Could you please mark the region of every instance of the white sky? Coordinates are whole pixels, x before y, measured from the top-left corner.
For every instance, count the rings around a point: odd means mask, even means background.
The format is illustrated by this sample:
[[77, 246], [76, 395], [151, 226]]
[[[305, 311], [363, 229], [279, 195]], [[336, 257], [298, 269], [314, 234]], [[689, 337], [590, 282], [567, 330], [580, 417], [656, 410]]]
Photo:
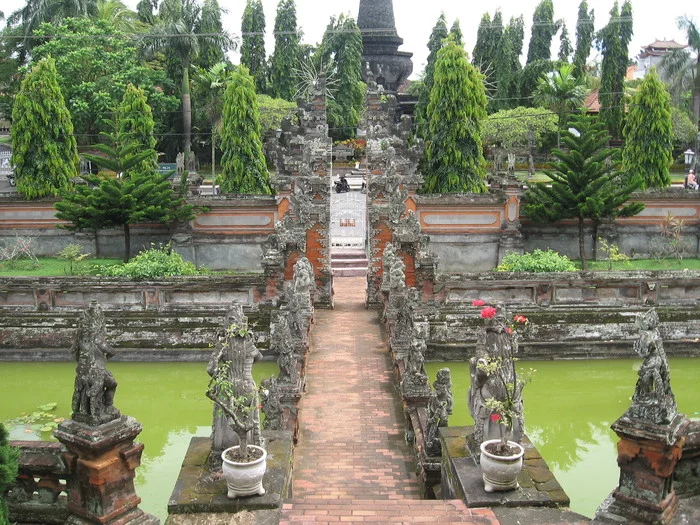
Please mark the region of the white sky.
[[[504, 0], [493, 2], [477, 2], [470, 0], [394, 0], [394, 10], [398, 34], [405, 40], [400, 50], [413, 53], [414, 72], [412, 78], [416, 78], [425, 65], [429, 35], [441, 12], [446, 14], [449, 29], [455, 18], [459, 19], [465, 39], [465, 48], [471, 54], [475, 43], [478, 26], [483, 13], [488, 10], [491, 16], [500, 6], [505, 24], [513, 16], [523, 15], [525, 22], [525, 40], [524, 51], [526, 55], [533, 12], [540, 0]], [[677, 16], [687, 15], [699, 20], [700, 11], [695, 0], [664, 0], [660, 2], [649, 0], [633, 0], [634, 35], [629, 50], [632, 57], [636, 56], [641, 47], [658, 39], [674, 39], [679, 42], [686, 43], [685, 35], [676, 27]], [[304, 34], [304, 42], [314, 44], [319, 42], [331, 16], [345, 13], [357, 18], [360, 0], [296, 0], [298, 23]], [[575, 27], [580, 0], [554, 0], [555, 20], [561, 18], [565, 20], [572, 43], [575, 48]], [[220, 5], [227, 11], [223, 19], [225, 29], [235, 35], [240, 35], [242, 13], [245, 5], [245, 0], [219, 0]], [[588, 0], [589, 9], [595, 9], [595, 30], [607, 24], [614, 0]], [[272, 33], [278, 0], [263, 0], [267, 26], [266, 50], [269, 56], [273, 51], [274, 41]], [[1, 9], [7, 14], [25, 5], [25, 0], [3, 0]], [[553, 41], [553, 57], [558, 49], [559, 40], [557, 34]], [[126, 4], [133, 8], [139, 0], [125, 0]]]

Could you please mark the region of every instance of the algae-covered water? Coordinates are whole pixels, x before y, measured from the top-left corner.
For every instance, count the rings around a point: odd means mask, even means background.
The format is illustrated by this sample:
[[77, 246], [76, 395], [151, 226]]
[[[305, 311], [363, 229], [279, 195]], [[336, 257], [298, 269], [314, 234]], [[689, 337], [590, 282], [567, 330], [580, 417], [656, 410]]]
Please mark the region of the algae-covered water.
[[[626, 409], [633, 393], [640, 361], [632, 360], [593, 361], [523, 362], [522, 366], [536, 369], [532, 382], [525, 388], [526, 430], [572, 500], [572, 509], [590, 517], [597, 506], [616, 485], [619, 473], [616, 465], [615, 434], [608, 428]], [[109, 368], [119, 383], [114, 404], [123, 412], [143, 423], [144, 430], [137, 439], [146, 445], [141, 466], [137, 471], [136, 486], [144, 510], [165, 520], [168, 502], [191, 436], [209, 436], [212, 413], [211, 403], [204, 395], [208, 380], [205, 363], [110, 363]], [[55, 416], [69, 417], [75, 369], [74, 363], [0, 363], [0, 422], [33, 411], [40, 405], [56, 402]], [[692, 417], [700, 417], [700, 359], [671, 359], [672, 384], [680, 410]], [[451, 367], [456, 410], [450, 420], [451, 427], [471, 424], [466, 402], [469, 374], [465, 363], [429, 363], [427, 367], [433, 381], [438, 368]], [[20, 425], [12, 429], [11, 439], [51, 439], [51, 433], [37, 433]], [[253, 367], [256, 381], [277, 373], [277, 364], [262, 362]]]
[[[617, 436], [609, 427], [629, 406], [634, 390], [641, 360], [608, 360], [602, 361], [526, 361], [519, 363], [520, 368], [536, 369], [524, 391], [526, 432], [541, 454], [570, 498], [572, 510], [591, 518], [600, 503], [616, 486], [619, 479], [616, 450]], [[670, 359], [672, 386], [680, 411], [693, 418], [700, 418], [700, 359], [686, 358]], [[467, 406], [467, 393], [469, 386], [468, 363], [427, 363], [426, 368], [433, 382], [438, 368], [447, 367], [451, 369], [455, 404], [449, 426], [473, 425]]]
[[[141, 509], [164, 520], [167, 516], [167, 502], [171, 494], [190, 440], [194, 436], [210, 436], [213, 404], [204, 394], [209, 380], [206, 370], [206, 363], [109, 363], [108, 367], [118, 382], [115, 405], [122, 413], [133, 417], [143, 425], [143, 430], [136, 440], [146, 445], [135, 481], [137, 493], [142, 498]], [[75, 363], [0, 363], [0, 421], [14, 418], [24, 412], [31, 413], [40, 405], [57, 402], [56, 417], [70, 417], [70, 406], [75, 375]], [[31, 431], [25, 424], [11, 428], [11, 439], [52, 439], [51, 433]], [[278, 373], [277, 363], [259, 362], [254, 365], [253, 373], [259, 385], [261, 379]]]

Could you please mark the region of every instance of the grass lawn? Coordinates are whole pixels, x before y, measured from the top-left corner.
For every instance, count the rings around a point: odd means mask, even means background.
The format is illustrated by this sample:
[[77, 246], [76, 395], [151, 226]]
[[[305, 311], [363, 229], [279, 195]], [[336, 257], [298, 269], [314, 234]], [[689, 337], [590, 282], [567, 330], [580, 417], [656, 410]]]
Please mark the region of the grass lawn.
[[[658, 261], [654, 259], [639, 259], [623, 262], [612, 262], [612, 271], [652, 270], [700, 270], [700, 259], [685, 259], [681, 260], [671, 259], [666, 259]], [[598, 271], [607, 271], [609, 268], [609, 262], [605, 260], [600, 261], [588, 261], [589, 270]], [[580, 268], [580, 261], [573, 262]]]
[[[60, 276], [71, 275], [70, 268], [70, 262], [63, 259], [44, 257], [39, 257], [39, 267], [33, 265], [29, 260], [22, 260], [11, 263], [6, 262], [0, 263], [0, 276]], [[96, 265], [113, 265], [122, 263], [121, 259], [102, 258], [98, 259], [91, 259], [73, 264], [73, 275], [82, 275], [89, 274], [92, 267]]]
[[[528, 184], [537, 183], [546, 183], [552, 181], [541, 171], [536, 171], [534, 176], [530, 179], [527, 171], [523, 172], [517, 171], [515, 175], [517, 179], [524, 183]], [[685, 176], [686, 172], [675, 171], [670, 173], [672, 184], [680, 184], [684, 183]]]

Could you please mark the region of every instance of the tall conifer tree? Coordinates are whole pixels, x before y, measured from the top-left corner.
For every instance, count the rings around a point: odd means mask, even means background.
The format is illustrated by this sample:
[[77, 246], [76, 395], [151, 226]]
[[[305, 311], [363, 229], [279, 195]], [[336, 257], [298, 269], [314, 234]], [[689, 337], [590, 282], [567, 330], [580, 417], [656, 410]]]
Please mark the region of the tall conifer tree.
[[139, 149], [151, 150], [152, 154], [138, 165], [133, 170], [142, 173], [150, 173], [158, 168], [157, 154], [155, 150], [156, 142], [154, 135], [154, 122], [151, 108], [142, 89], [129, 84], [118, 109], [117, 118], [121, 132], [129, 135], [131, 141], [138, 145]]
[[266, 69], [267, 59], [265, 49], [265, 18], [262, 0], [247, 0], [243, 15], [242, 22], [241, 64], [247, 67], [254, 80], [255, 88], [258, 93], [266, 93], [267, 87], [267, 73]]
[[601, 80], [599, 98], [601, 105], [600, 115], [612, 137], [617, 139], [622, 138], [625, 112], [624, 88], [628, 59], [628, 46], [632, 36], [632, 11], [631, 4], [626, 0], [620, 11], [616, 0], [610, 12], [610, 20], [608, 24], [602, 31], [602, 50], [603, 56]]
[[275, 44], [274, 54], [271, 59], [270, 74], [270, 89], [272, 96], [292, 101], [296, 92], [296, 86], [294, 70], [299, 69], [300, 59], [300, 38], [298, 33], [295, 0], [281, 0], [278, 4], [274, 30]]
[[524, 36], [524, 21], [522, 16], [515, 18], [511, 18], [508, 25], [504, 31], [497, 49], [495, 70], [496, 76], [496, 92], [494, 98], [489, 101], [489, 113], [517, 107], [519, 103], [519, 79], [522, 69], [520, 58], [522, 52]]
[[534, 11], [532, 28], [527, 57], [527, 65], [537, 60], [550, 60], [551, 56], [551, 45], [552, 39], [556, 31], [556, 25], [553, 18], [554, 14], [553, 4], [552, 0], [541, 0]]
[[448, 36], [448, 32], [444, 13], [441, 14], [432, 30], [428, 44], [429, 53], [423, 75], [423, 84], [419, 94], [419, 98], [415, 110], [415, 120], [417, 128], [416, 132], [419, 137], [425, 138], [427, 131], [427, 108], [430, 101], [430, 94], [433, 84], [434, 71], [438, 53], [442, 47], [444, 41]]
[[[200, 32], [206, 34], [224, 34], [221, 18], [221, 9], [218, 0], [204, 0], [202, 8], [201, 22], [199, 28]], [[204, 69], [209, 69], [218, 63], [222, 62], [226, 59], [225, 50], [219, 43], [209, 39], [202, 39], [200, 51], [195, 61], [195, 65]]]
[[630, 177], [640, 177], [642, 181], [642, 189], [647, 188], [663, 189], [671, 185], [670, 168], [673, 162], [673, 130], [671, 112], [671, 98], [664, 84], [659, 78], [655, 68], [652, 68], [646, 75], [632, 99], [624, 130], [625, 144], [622, 155], [622, 168]]
[[503, 20], [501, 11], [497, 8], [492, 20], [487, 12], [483, 15], [477, 35], [477, 41], [473, 53], [472, 64], [477, 67], [484, 76], [488, 95], [491, 99], [496, 95], [498, 78], [498, 74], [501, 73], [499, 61], [500, 43], [504, 33]]
[[246, 67], [240, 65], [232, 76], [225, 93], [221, 141], [221, 147], [223, 154], [221, 161], [223, 172], [216, 178], [222, 193], [261, 194], [272, 194], [262, 143], [258, 104], [256, 97], [254, 82]]
[[573, 62], [575, 68], [574, 72], [579, 77], [584, 74], [586, 65], [595, 36], [594, 21], [595, 21], [594, 10], [588, 10], [588, 5], [586, 0], [582, 0], [579, 5], [576, 29], [576, 47]]
[[425, 182], [422, 189], [423, 193], [482, 193], [487, 191], [485, 182], [486, 172], [482, 149], [481, 124], [486, 117], [487, 100], [481, 75], [475, 67], [470, 64], [463, 49], [449, 37], [445, 46], [439, 51], [435, 69], [434, 81], [427, 113], [429, 126], [424, 161]]
[[560, 40], [560, 44], [558, 56], [558, 59], [563, 62], [568, 62], [573, 50], [569, 36], [567, 27], [565, 22], [562, 21], [561, 28]]
[[23, 81], [13, 107], [13, 124], [11, 129], [12, 157], [18, 192], [26, 198], [30, 199], [59, 194], [60, 191], [70, 186], [70, 179], [78, 175], [79, 161], [76, 140], [73, 133], [73, 124], [57, 81], [55, 62], [49, 57], [38, 62], [27, 74]]
[[454, 39], [455, 43], [461, 47], [464, 47], [464, 43], [463, 34], [460, 23], [458, 19], [456, 19], [450, 29], [450, 35], [452, 35]]

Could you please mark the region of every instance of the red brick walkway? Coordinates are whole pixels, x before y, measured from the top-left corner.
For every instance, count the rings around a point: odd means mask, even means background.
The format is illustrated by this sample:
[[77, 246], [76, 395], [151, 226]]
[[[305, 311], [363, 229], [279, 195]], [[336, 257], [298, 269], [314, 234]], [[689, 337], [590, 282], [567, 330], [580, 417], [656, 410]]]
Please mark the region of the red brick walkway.
[[299, 441], [295, 453], [292, 501], [284, 505], [281, 524], [358, 522], [369, 523], [453, 523], [498, 524], [493, 514], [489, 509], [467, 509], [461, 501], [421, 501], [418, 481], [414, 471], [410, 452], [404, 441], [404, 415], [395, 387], [393, 368], [376, 312], [364, 308], [365, 280], [361, 277], [335, 279], [335, 310], [316, 310], [307, 365], [307, 390], [301, 401]]

